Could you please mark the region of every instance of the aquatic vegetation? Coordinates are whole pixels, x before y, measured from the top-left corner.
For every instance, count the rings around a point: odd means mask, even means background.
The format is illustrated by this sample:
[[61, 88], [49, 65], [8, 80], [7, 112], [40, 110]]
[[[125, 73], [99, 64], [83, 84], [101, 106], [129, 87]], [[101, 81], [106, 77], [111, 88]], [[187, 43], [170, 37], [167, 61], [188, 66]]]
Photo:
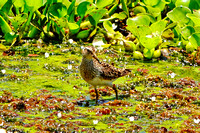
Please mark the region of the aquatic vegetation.
[[[177, 55], [172, 56], [170, 62], [162, 60], [154, 62], [140, 62], [135, 60], [131, 60], [131, 56], [124, 57], [122, 54], [115, 55], [119, 58], [113, 58], [112, 50], [103, 50], [97, 53], [99, 58], [110, 63], [114, 63], [117, 66], [130, 68], [134, 70], [130, 75], [122, 78], [115, 81], [119, 91], [119, 100], [115, 100], [115, 94], [112, 88], [108, 87], [98, 87], [100, 97], [99, 102], [100, 106], [95, 106], [95, 98], [94, 88], [89, 86], [81, 77], [78, 70], [78, 66], [80, 65], [81, 57], [80, 53], [76, 47], [68, 49], [64, 54], [60, 49], [60, 54], [50, 54], [49, 57], [45, 57], [45, 53], [35, 56], [25, 57], [18, 52], [13, 56], [0, 56], [0, 67], [1, 71], [0, 78], [0, 90], [0, 107], [1, 109], [0, 128], [9, 131], [30, 132], [40, 132], [45, 131], [54, 132], [59, 131], [95, 132], [143, 132], [167, 132], [182, 132], [186, 131], [199, 132], [199, 121], [200, 117], [199, 96], [200, 83], [199, 78], [199, 66], [184, 65], [180, 62], [176, 62], [172, 59]], [[47, 53], [51, 53], [51, 49], [48, 50]]]

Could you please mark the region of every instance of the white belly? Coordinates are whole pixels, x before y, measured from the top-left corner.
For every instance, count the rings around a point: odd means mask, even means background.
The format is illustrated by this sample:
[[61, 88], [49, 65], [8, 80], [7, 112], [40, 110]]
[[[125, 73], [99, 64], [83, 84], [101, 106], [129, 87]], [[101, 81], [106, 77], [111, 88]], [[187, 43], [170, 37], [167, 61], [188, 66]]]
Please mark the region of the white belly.
[[100, 78], [97, 77], [93, 79], [88, 82], [90, 84], [94, 86], [111, 86], [112, 88], [112, 82], [115, 80], [104, 80]]

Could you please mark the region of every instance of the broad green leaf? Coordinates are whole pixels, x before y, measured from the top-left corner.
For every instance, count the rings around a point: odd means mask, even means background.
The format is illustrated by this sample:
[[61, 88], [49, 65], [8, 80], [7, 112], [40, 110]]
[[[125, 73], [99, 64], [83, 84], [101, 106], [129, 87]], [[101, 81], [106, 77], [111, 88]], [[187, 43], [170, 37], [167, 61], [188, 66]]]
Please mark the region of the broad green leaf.
[[90, 29], [81, 31], [77, 34], [77, 38], [79, 39], [83, 39], [88, 37], [90, 32]]
[[145, 58], [150, 59], [153, 57], [155, 49], [154, 48], [150, 49], [145, 48], [143, 51], [143, 54]]
[[200, 0], [190, 0], [189, 8], [194, 11], [195, 10], [199, 10], [200, 8]]
[[107, 11], [106, 9], [98, 9], [90, 13], [89, 20], [92, 25], [97, 26], [97, 24], [98, 24], [100, 19], [104, 16]]
[[200, 26], [195, 26], [194, 28], [196, 33], [200, 33]]
[[177, 24], [182, 25], [187, 24], [190, 20], [186, 15], [187, 13], [191, 13], [190, 9], [186, 7], [177, 7], [175, 8], [171, 11], [167, 13], [167, 15], [173, 22], [177, 22]]
[[7, 1], [8, 0], [0, 0], [0, 10], [2, 8]]
[[191, 13], [188, 13], [186, 16], [192, 20], [195, 25], [196, 26], [200, 26], [200, 17], [197, 16]]
[[153, 6], [157, 5], [160, 1], [161, 0], [143, 0], [143, 1], [146, 5]]
[[192, 53], [194, 51], [195, 47], [193, 46], [191, 42], [188, 42], [186, 45], [186, 52], [188, 53]]
[[163, 11], [165, 7], [166, 4], [170, 2], [163, 1], [165, 0], [160, 0], [158, 4], [155, 6], [153, 7], [158, 8], [161, 10], [159, 11]]
[[93, 9], [96, 8], [94, 4], [90, 2], [86, 1], [85, 1], [81, 3], [80, 3], [77, 8], [77, 12], [80, 17], [81, 17], [77, 23], [79, 26], [81, 24], [82, 20], [86, 14], [90, 13], [90, 11], [91, 13]]
[[57, 4], [53, 4], [49, 9], [49, 13], [53, 15], [54, 16], [58, 17], [59, 18], [63, 17], [67, 15], [67, 7], [61, 3], [55, 3]]
[[9, 32], [5, 34], [5, 39], [7, 43], [11, 43], [16, 39], [17, 35], [13, 32]]
[[195, 32], [195, 31], [193, 27], [191, 26], [187, 26], [183, 28], [182, 27], [181, 33], [184, 38], [185, 39], [189, 39], [187, 38]]
[[4, 34], [5, 36], [6, 33], [10, 33], [12, 30], [8, 23], [4, 20], [4, 19], [0, 14], [0, 27], [2, 31]]
[[16, 8], [19, 8], [24, 6], [24, 0], [15, 0], [14, 3], [13, 3]]
[[30, 10], [28, 11], [33, 12], [42, 6], [43, 6], [43, 0], [24, 0], [25, 4], [25, 5], [26, 10]]
[[100, 8], [98, 9], [103, 8], [111, 4], [112, 4], [113, 0], [106, 0], [106, 3], [105, 0], [97, 0], [95, 4], [96, 4], [97, 8]]
[[124, 10], [128, 17], [129, 17], [129, 13], [125, 0], [120, 0], [120, 1], [122, 5], [122, 9]]
[[115, 13], [110, 17], [113, 18], [117, 18], [121, 20], [124, 20], [127, 16], [125, 12], [121, 12], [119, 13]]
[[2, 2], [1, 4], [3, 4], [1, 8], [0, 6], [1, 11], [2, 11], [6, 14], [8, 14], [13, 4], [13, 1], [15, 0], [0, 0], [2, 1], [6, 1], [6, 3]]
[[193, 45], [196, 50], [199, 45], [200, 47], [200, 33], [194, 33], [196, 34], [192, 34], [189, 38], [189, 42]]
[[175, 4], [176, 6], [177, 7], [182, 6], [189, 7], [190, 3], [190, 0], [176, 0]]
[[160, 15], [161, 14], [161, 10], [158, 8], [153, 7], [149, 6], [146, 6], [146, 8], [147, 8], [149, 13], [152, 14], [153, 17], [156, 17]]
[[139, 38], [140, 41], [142, 45], [146, 48], [150, 50], [154, 48], [158, 45], [160, 41], [160, 37], [153, 37], [150, 35], [148, 36], [143, 36]]
[[80, 17], [84, 17], [86, 12], [92, 5], [90, 2], [86, 1], [85, 1], [81, 3], [80, 3], [77, 8], [77, 12]]
[[135, 6], [137, 7], [133, 8], [133, 12], [135, 16], [136, 15], [140, 13], [146, 13], [146, 9], [144, 7], [140, 6]]
[[115, 32], [112, 27], [112, 23], [109, 21], [105, 21], [104, 20], [103, 25], [107, 32], [114, 33]]
[[75, 23], [68, 23], [68, 28], [69, 26], [70, 31], [72, 34], [76, 34], [79, 30], [79, 25], [78, 25]]
[[163, 20], [159, 20], [161, 21], [158, 21], [152, 24], [150, 27], [153, 33], [157, 35], [161, 35], [162, 33], [165, 29], [167, 22], [168, 21]]
[[72, 23], [74, 22], [75, 10], [75, 4], [76, 0], [72, 0], [72, 2], [67, 11], [68, 17], [69, 15], [68, 21]]
[[149, 26], [128, 26], [127, 29], [135, 36], [139, 38], [142, 36], [145, 36], [151, 34], [152, 32]]
[[137, 16], [136, 16], [132, 18], [128, 18], [127, 21], [127, 25], [130, 26], [140, 26], [144, 25], [149, 26], [150, 22], [150, 18], [146, 15], [139, 15]]

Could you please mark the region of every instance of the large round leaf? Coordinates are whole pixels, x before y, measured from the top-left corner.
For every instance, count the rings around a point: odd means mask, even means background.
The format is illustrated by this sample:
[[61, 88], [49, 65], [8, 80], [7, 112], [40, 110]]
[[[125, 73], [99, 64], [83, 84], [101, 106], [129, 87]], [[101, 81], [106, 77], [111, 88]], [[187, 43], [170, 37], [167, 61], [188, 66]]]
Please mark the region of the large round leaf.
[[149, 6], [146, 6], [146, 8], [147, 8], [149, 13], [152, 14], [153, 17], [156, 17], [160, 15], [161, 14], [161, 10], [158, 8], [153, 7]]
[[161, 21], [158, 21], [152, 24], [150, 27], [153, 33], [157, 35], [161, 35], [162, 33], [165, 29], [167, 22], [168, 21], [163, 20], [159, 20]]
[[160, 1], [161, 0], [143, 0], [143, 1], [146, 5], [153, 6], [157, 5]]
[[66, 14], [67, 16], [67, 7], [61, 3], [57, 3], [53, 5], [52, 5], [49, 10], [49, 14], [50, 13], [55, 16], [59, 18], [64, 17]]
[[148, 36], [143, 36], [139, 38], [141, 39], [139, 39], [142, 45], [146, 48], [150, 50], [154, 48], [158, 45], [160, 41], [160, 37], [153, 37], [150, 35]]
[[43, 6], [44, 2], [43, 4], [43, 0], [24, 0], [25, 4], [25, 9], [31, 11], [29, 12], [33, 12], [42, 6]]
[[16, 8], [19, 8], [24, 6], [24, 0], [15, 0], [14, 3], [13, 3]]
[[69, 26], [70, 31], [72, 34], [76, 34], [79, 30], [79, 25], [78, 25], [75, 23], [68, 23], [68, 28]]
[[145, 36], [151, 34], [152, 32], [149, 26], [128, 26], [127, 29], [135, 36], [139, 38], [142, 36]]
[[97, 10], [96, 10], [90, 13], [89, 20], [92, 25], [97, 26], [98, 23], [100, 19], [104, 16], [107, 11], [107, 9], [99, 9]]
[[127, 21], [127, 25], [130, 26], [139, 26], [144, 25], [149, 26], [150, 22], [150, 20], [149, 16], [145, 15], [140, 15], [136, 16], [132, 18], [128, 18]]
[[96, 5], [98, 9], [99, 7], [99, 9], [107, 6], [111, 4], [112, 4], [113, 0], [106, 0], [106, 3], [105, 0], [96, 0]]
[[77, 12], [79, 16], [84, 17], [87, 11], [88, 14], [89, 12], [90, 11], [94, 8], [96, 7], [91, 3], [87, 1], [83, 1], [85, 2], [80, 3], [77, 8]]
[[176, 7], [182, 6], [189, 7], [190, 1], [191, 0], [177, 0], [175, 3]]
[[181, 25], [187, 24], [190, 20], [186, 15], [187, 13], [191, 13], [190, 9], [186, 7], [177, 7], [175, 8], [171, 11], [167, 13], [167, 15], [173, 22], [177, 22], [180, 26]]
[[187, 38], [195, 32], [195, 31], [193, 27], [191, 26], [187, 26], [183, 28], [182, 27], [181, 33], [184, 38], [185, 39], [189, 39]]
[[192, 20], [195, 25], [196, 26], [200, 26], [200, 15], [198, 18], [198, 16], [191, 13], [188, 13], [186, 16]]

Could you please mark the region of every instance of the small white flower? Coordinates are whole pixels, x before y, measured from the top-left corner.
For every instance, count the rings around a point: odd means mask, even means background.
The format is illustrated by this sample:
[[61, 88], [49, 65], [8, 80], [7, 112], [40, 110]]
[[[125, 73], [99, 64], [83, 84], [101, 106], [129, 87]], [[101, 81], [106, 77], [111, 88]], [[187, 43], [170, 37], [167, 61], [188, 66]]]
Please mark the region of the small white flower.
[[0, 71], [3, 73], [1, 74], [5, 74], [6, 72], [6, 70], [4, 69]]
[[40, 44], [44, 43], [43, 42], [43, 40], [42, 39], [38, 39], [37, 43]]
[[130, 121], [134, 121], [134, 117], [132, 116], [130, 117], [129, 118]]
[[93, 124], [98, 124], [98, 120], [93, 120]]
[[57, 115], [58, 118], [61, 118], [62, 116], [61, 112], [60, 111]]
[[0, 133], [7, 133], [5, 129], [0, 129]]
[[151, 100], [154, 101], [156, 100], [156, 97], [152, 97]]
[[146, 35], [147, 38], [152, 38], [152, 35]]
[[69, 39], [68, 41], [71, 45], [73, 43], [73, 39]]
[[170, 78], [174, 78], [176, 75], [176, 74], [172, 72], [173, 73], [168, 74], [172, 77]]
[[72, 69], [72, 65], [70, 63], [68, 66], [68, 69]]
[[196, 123], [196, 124], [200, 123], [200, 119], [194, 119], [194, 123]]
[[49, 57], [49, 53], [46, 52], [45, 54], [45, 58], [48, 58]]
[[97, 40], [99, 41], [94, 41], [93, 44], [93, 46], [97, 48], [98, 50], [102, 50], [104, 48], [101, 46], [105, 45], [103, 41], [104, 40]]
[[112, 27], [114, 31], [117, 27], [117, 25], [113, 23], [112, 26]]
[[119, 42], [120, 45], [124, 45], [124, 42], [122, 41]]

